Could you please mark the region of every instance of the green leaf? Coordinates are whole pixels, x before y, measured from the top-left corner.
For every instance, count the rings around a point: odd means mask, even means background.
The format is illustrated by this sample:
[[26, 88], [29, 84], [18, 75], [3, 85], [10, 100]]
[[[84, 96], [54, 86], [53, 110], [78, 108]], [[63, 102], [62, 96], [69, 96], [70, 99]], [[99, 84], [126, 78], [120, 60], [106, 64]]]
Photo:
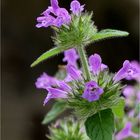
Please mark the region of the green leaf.
[[67, 49], [62, 49], [62, 47], [60, 48], [61, 47], [56, 47], [48, 51], [43, 54], [35, 61], [31, 64], [31, 67], [34, 67], [35, 66], [41, 62], [49, 58], [62, 52], [66, 50]]
[[105, 29], [101, 31], [94, 34], [92, 37], [93, 42], [94, 42], [106, 39], [111, 38], [120, 37], [124, 37], [129, 35], [129, 33], [125, 31], [115, 30], [109, 29]]
[[52, 121], [57, 117], [63, 112], [65, 111], [66, 107], [66, 106], [65, 102], [56, 102], [53, 106], [51, 110], [47, 113], [42, 122], [42, 124], [47, 124]]
[[[48, 51], [43, 54], [35, 61], [31, 64], [31, 67], [33, 67], [40, 63], [41, 62], [49, 58], [62, 52], [71, 48], [73, 48], [73, 46], [77, 46], [77, 40], [79, 45], [81, 42], [82, 44], [83, 40], [83, 38], [87, 38], [84, 36], [87, 36], [86, 33], [83, 37], [82, 35], [82, 39], [75, 38], [75, 33], [76, 35], [78, 34], [74, 32], [77, 30], [74, 28], [72, 33], [71, 35], [69, 30], [63, 33], [63, 31], [60, 35], [60, 32], [56, 37], [57, 43], [56, 42], [54, 43], [58, 45], [56, 46], [60, 46], [60, 47], [56, 47]], [[114, 30], [108, 29], [106, 29], [101, 31], [97, 33], [96, 32], [96, 31], [90, 33], [91, 34], [90, 37], [92, 39], [88, 39], [88, 41], [84, 41], [85, 42], [89, 42], [85, 44], [85, 45], [89, 43], [94, 42], [105, 39], [109, 38], [118, 37], [128, 36], [129, 33], [124, 31]], [[91, 32], [91, 28], [88, 29], [90, 29], [88, 33], [89, 34], [90, 30]], [[87, 32], [87, 29], [84, 31]], [[79, 42], [78, 40], [80, 40], [80, 43]], [[94, 28], [92, 29], [93, 31], [94, 29]], [[67, 40], [66, 38], [67, 35]], [[87, 25], [86, 27], [88, 27]], [[74, 39], [71, 39], [72, 38]]]
[[114, 116], [111, 110], [112, 109], [107, 109], [102, 111], [101, 111], [97, 113], [91, 117], [88, 118], [85, 123], [85, 126], [87, 134], [91, 140], [112, 140], [113, 136], [114, 128]]
[[112, 110], [116, 117], [117, 116], [118, 118], [122, 118], [124, 116], [124, 112], [125, 102], [123, 98], [121, 98], [117, 105], [112, 107]]

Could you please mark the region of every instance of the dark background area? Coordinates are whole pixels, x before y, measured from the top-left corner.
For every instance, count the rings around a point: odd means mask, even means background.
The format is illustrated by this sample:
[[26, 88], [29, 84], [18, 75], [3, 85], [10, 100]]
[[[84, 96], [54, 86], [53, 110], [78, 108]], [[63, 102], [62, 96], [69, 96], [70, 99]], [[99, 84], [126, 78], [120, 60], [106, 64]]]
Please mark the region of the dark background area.
[[[35, 88], [34, 83], [37, 77], [44, 71], [52, 75], [56, 72], [58, 64], [62, 64], [61, 60], [64, 54], [61, 54], [48, 60], [34, 68], [30, 68], [30, 65], [40, 54], [54, 46], [50, 36], [53, 34], [52, 30], [49, 28], [45, 29], [43, 28], [39, 29], [35, 28], [36, 21], [36, 17], [42, 12], [46, 9], [49, 4], [49, 0], [26, 0], [22, 1], [16, 0], [2, 0], [2, 50], [1, 48], [2, 60], [2, 140], [44, 140], [46, 139], [45, 135], [47, 131], [47, 127], [40, 124], [45, 114], [49, 109], [53, 102], [52, 101], [45, 107], [43, 107], [43, 101], [45, 97], [44, 91]], [[93, 19], [99, 30], [107, 28], [117, 29], [122, 30], [128, 31], [130, 33], [129, 37], [102, 41], [102, 42], [90, 45], [87, 49], [89, 55], [93, 53], [98, 53], [102, 56], [103, 62], [109, 66], [110, 70], [114, 72], [118, 70], [122, 65], [122, 64], [125, 59], [134, 60], [138, 60], [139, 56], [139, 0], [80, 0], [81, 4], [86, 4], [85, 8], [89, 11], [94, 11], [94, 15]], [[70, 0], [59, 0], [60, 6], [65, 7], [69, 9]]]

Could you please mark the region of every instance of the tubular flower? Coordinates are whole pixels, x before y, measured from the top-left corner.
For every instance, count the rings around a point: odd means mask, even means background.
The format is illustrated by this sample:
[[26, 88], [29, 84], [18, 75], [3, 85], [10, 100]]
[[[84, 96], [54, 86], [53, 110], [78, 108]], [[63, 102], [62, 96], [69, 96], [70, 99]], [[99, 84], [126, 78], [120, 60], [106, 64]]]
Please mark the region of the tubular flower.
[[78, 15], [80, 13], [84, 10], [84, 5], [81, 6], [79, 2], [77, 0], [73, 0], [70, 5], [71, 8], [70, 9], [74, 15]]
[[125, 126], [116, 136], [116, 140], [123, 140], [129, 137], [138, 138], [138, 135], [136, 133], [132, 132], [131, 128], [132, 130], [132, 126], [131, 122], [127, 122]]
[[77, 80], [81, 79], [81, 76], [82, 72], [78, 69], [72, 65], [67, 65], [67, 71], [69, 79], [73, 80]]
[[64, 55], [63, 62], [67, 62], [68, 65], [72, 65], [76, 67], [77, 67], [77, 61], [79, 57], [75, 49], [70, 49], [66, 51], [65, 50]]
[[84, 92], [82, 96], [84, 98], [90, 102], [99, 100], [101, 94], [103, 93], [103, 89], [98, 86], [98, 85], [95, 81], [91, 81], [86, 83]]
[[67, 92], [71, 91], [71, 87], [66, 83], [63, 81], [59, 81], [57, 84], [59, 88], [60, 86], [60, 89]]
[[102, 64], [102, 60], [100, 56], [101, 55], [95, 54], [93, 56], [92, 54], [89, 58], [89, 60], [90, 68], [94, 75], [98, 75], [100, 72], [101, 71], [102, 71], [108, 67], [104, 64]]
[[127, 60], [125, 60], [123, 64], [123, 66], [116, 74], [113, 79], [116, 83], [117, 82], [125, 78], [125, 79], [129, 80], [137, 78], [139, 75], [140, 77], [140, 71], [139, 67], [138, 67], [133, 63], [131, 63]]
[[49, 87], [54, 86], [57, 84], [58, 80], [55, 78], [50, 76], [45, 73], [43, 73], [37, 80], [35, 84], [36, 86], [36, 88], [40, 88], [45, 89]]
[[65, 91], [60, 89], [48, 87], [47, 90], [48, 90], [48, 94], [44, 101], [44, 105], [51, 99], [65, 98], [67, 98], [67, 94], [69, 94]]

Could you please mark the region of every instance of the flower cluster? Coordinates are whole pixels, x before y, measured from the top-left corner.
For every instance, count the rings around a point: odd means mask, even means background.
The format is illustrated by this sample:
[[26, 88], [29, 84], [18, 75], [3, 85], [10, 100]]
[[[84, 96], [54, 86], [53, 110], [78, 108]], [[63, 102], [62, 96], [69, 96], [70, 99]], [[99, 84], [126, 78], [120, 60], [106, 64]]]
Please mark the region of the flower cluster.
[[[75, 81], [79, 82], [82, 81], [84, 82], [84, 76], [81, 70], [79, 68], [78, 70], [78, 65], [77, 61], [79, 57], [75, 49], [70, 49], [64, 53], [64, 57], [63, 61], [68, 63], [67, 64], [66, 68], [67, 76], [66, 75], [65, 79], [61, 80], [55, 78], [47, 75], [48, 74], [44, 73], [37, 79], [36, 86], [38, 88], [42, 88], [47, 90], [48, 92], [48, 94], [44, 102], [45, 105], [50, 99], [55, 98], [69, 98], [68, 94], [71, 94], [73, 89], [74, 88], [70, 86], [70, 82], [71, 83]], [[90, 102], [97, 101], [100, 97], [102, 93], [103, 95], [104, 90], [98, 85], [97, 80], [92, 80], [90, 81], [85, 83], [85, 88], [81, 97]], [[94, 76], [98, 77], [101, 71], [107, 69], [107, 66], [103, 64], [102, 65], [101, 58], [98, 54], [94, 54], [89, 57], [89, 63], [91, 68], [91, 72], [93, 75]]]
[[[52, 38], [56, 47], [48, 51], [43, 54], [31, 65], [32, 67], [38, 64], [46, 59], [59, 53], [64, 52], [64, 57], [62, 61], [67, 64], [61, 66], [55, 76], [50, 76], [46, 73], [43, 73], [37, 80], [35, 84], [37, 88], [45, 90], [47, 94], [43, 104], [45, 105], [52, 99], [56, 99], [57, 103], [53, 107], [51, 111], [47, 114], [45, 122], [51, 121], [67, 108], [74, 110], [75, 115], [79, 117], [77, 118], [85, 121], [85, 127], [88, 138], [83, 135], [84, 131], [81, 131], [79, 123], [78, 124], [70, 121], [66, 121], [59, 125], [59, 130], [55, 127], [51, 127], [51, 135], [48, 137], [52, 140], [61, 139], [67, 138], [69, 140], [74, 139], [78, 140], [93, 139], [111, 140], [115, 129], [114, 120], [122, 122], [116, 127], [116, 131], [115, 140], [122, 140], [129, 137], [138, 138], [137, 131], [132, 129], [137, 127], [133, 122], [138, 123], [138, 119], [140, 116], [136, 108], [140, 102], [140, 90], [139, 86], [134, 87], [130, 85], [124, 87], [120, 80], [134, 80], [140, 83], [140, 65], [138, 62], [134, 61], [125, 60], [122, 67], [114, 74], [109, 71], [109, 67], [103, 63], [100, 55], [96, 53], [88, 57], [87, 57], [85, 49], [86, 46], [97, 41], [112, 37], [118, 37], [127, 36], [129, 33], [122, 31], [109, 29], [98, 31], [92, 20], [92, 13], [84, 12], [84, 5], [81, 5], [77, 0], [73, 0], [70, 5], [71, 14], [64, 8], [60, 7], [57, 0], [51, 0], [51, 4], [37, 19], [38, 24], [35, 26], [38, 28], [51, 26], [55, 32], [55, 34]], [[124, 114], [124, 105], [126, 102], [127, 116], [122, 117]], [[137, 119], [133, 119], [135, 115]], [[95, 136], [100, 135], [99, 138]], [[126, 101], [124, 104], [124, 99]], [[80, 66], [78, 62], [80, 62]], [[100, 132], [98, 135], [98, 131]]]
[[[78, 70], [78, 65], [77, 61], [79, 57], [75, 49], [71, 49], [67, 51], [65, 51], [63, 61], [66, 62], [67, 62], [66, 68], [67, 76], [62, 80], [57, 79], [48, 75], [45, 73], [38, 78], [36, 83], [36, 87], [46, 89], [48, 92], [47, 98], [46, 98], [44, 103], [46, 104], [51, 98], [66, 98], [70, 97], [67, 95], [69, 94], [75, 89], [69, 85], [71, 84], [69, 83], [76, 81], [80, 82], [83, 81], [84, 83], [84, 76], [81, 70], [79, 68]], [[91, 81], [85, 83], [84, 85], [85, 87], [82, 93], [81, 97], [91, 102], [98, 100], [99, 100], [100, 96], [104, 93], [104, 89], [98, 85], [99, 77], [100, 77], [102, 72], [105, 71], [109, 70], [108, 69], [107, 65], [103, 64], [101, 58], [98, 54], [94, 54], [89, 57], [89, 62], [90, 68], [93, 78]], [[123, 66], [115, 75], [112, 80], [115, 83], [125, 78], [127, 79], [134, 78], [139, 77], [135, 75], [137, 75], [140, 74], [139, 70], [134, 63], [135, 62], [131, 63], [127, 60], [126, 60], [123, 65]], [[123, 93], [127, 96], [129, 96], [127, 93], [127, 89], [125, 89]], [[128, 67], [125, 66], [128, 65]], [[131, 87], [126, 87], [129, 88]]]
[[[57, 0], [51, 0], [51, 6], [50, 6], [42, 13], [40, 17], [37, 18], [38, 24], [36, 26], [37, 28], [44, 27], [46, 28], [47, 27], [51, 26], [60, 27], [64, 24], [69, 24], [71, 21], [71, 17], [67, 10], [64, 8], [60, 8]], [[84, 5], [81, 6], [79, 2], [77, 0], [73, 0], [70, 5], [70, 9], [74, 15], [77, 15], [84, 10]]]

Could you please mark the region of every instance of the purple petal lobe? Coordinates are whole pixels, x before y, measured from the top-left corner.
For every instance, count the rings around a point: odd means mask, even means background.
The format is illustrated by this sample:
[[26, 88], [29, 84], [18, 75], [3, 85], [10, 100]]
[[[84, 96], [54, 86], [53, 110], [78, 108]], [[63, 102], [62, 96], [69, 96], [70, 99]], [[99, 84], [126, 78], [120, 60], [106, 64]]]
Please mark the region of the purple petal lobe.
[[95, 81], [91, 81], [86, 83], [84, 92], [82, 96], [84, 98], [90, 102], [99, 100], [101, 94], [103, 94], [103, 92], [104, 92], [102, 88], [98, 86], [98, 85]]
[[72, 65], [77, 67], [77, 61], [79, 57], [75, 49], [70, 49], [66, 51], [65, 50], [64, 55], [63, 62], [67, 62], [68, 65]]
[[63, 81], [59, 81], [57, 84], [61, 90], [68, 92], [72, 91], [71, 90], [71, 87], [65, 82]]
[[108, 66], [104, 64], [101, 64], [101, 71], [105, 71], [103, 70], [108, 69]]
[[71, 20], [71, 17], [68, 12], [65, 8], [60, 8], [56, 10], [56, 14], [57, 16], [62, 18], [63, 20], [63, 24], [66, 24], [64, 23], [69, 24]]
[[62, 98], [67, 98], [67, 92], [59, 89], [49, 87], [48, 89], [47, 87], [48, 93], [48, 94], [44, 101], [44, 106], [49, 100], [55, 98], [53, 99]]
[[70, 74], [70, 77], [74, 80], [82, 79], [81, 78], [81, 74], [83, 73], [74, 66], [72, 65], [67, 65], [67, 72], [69, 76]]
[[69, 9], [71, 10], [73, 14], [78, 15], [80, 13], [84, 10], [84, 5], [81, 6], [79, 2], [77, 1], [79, 0], [73, 0], [70, 5], [71, 8]]
[[95, 55], [91, 55], [89, 58], [89, 63], [92, 71], [95, 75], [99, 74], [99, 73], [101, 70], [102, 61], [100, 56], [97, 54], [93, 54]]
[[36, 88], [40, 88], [45, 89], [49, 87], [54, 86], [57, 84], [58, 80], [50, 76], [49, 76], [45, 73], [43, 73], [37, 80], [35, 84], [36, 86]]
[[58, 3], [58, 1], [56, 0], [51, 0], [51, 5], [53, 8], [54, 9], [58, 9], [59, 8]]

